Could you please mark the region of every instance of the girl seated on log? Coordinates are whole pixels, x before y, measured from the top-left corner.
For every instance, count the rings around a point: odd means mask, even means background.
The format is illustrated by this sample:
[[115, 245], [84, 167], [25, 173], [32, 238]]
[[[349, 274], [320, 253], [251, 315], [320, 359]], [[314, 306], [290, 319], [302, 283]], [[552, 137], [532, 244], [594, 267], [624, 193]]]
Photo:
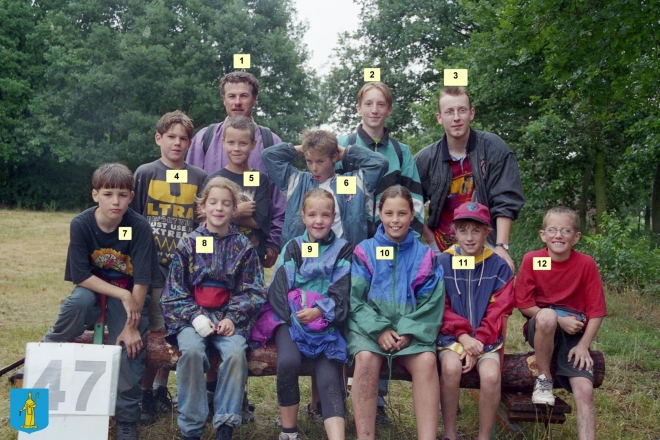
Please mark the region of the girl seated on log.
[[302, 206], [302, 218], [306, 231], [285, 244], [278, 260], [268, 292], [268, 304], [275, 314], [266, 312], [259, 320], [252, 333], [253, 339], [265, 342], [274, 330], [277, 349], [277, 392], [282, 430], [279, 440], [298, 439], [297, 419], [300, 397], [298, 380], [302, 356], [314, 359], [323, 412], [323, 422], [329, 440], [343, 440], [345, 436], [343, 389], [343, 366], [346, 362], [346, 343], [340, 331], [348, 315], [350, 283], [350, 261], [352, 247], [346, 240], [337, 238], [331, 228], [335, 217], [335, 205], [333, 195], [325, 189], [317, 188], [309, 191], [304, 195]]
[[225, 177], [215, 177], [207, 183], [198, 202], [198, 214], [205, 222], [180, 240], [175, 252], [163, 291], [161, 303], [167, 331], [166, 338], [170, 344], [178, 347], [182, 354], [177, 364], [178, 407], [179, 411], [178, 424], [185, 439], [198, 439], [202, 436], [209, 409], [204, 373], [209, 369], [207, 346], [211, 345], [220, 352], [222, 362], [218, 368], [218, 377], [214, 400], [213, 426], [217, 430], [215, 440], [231, 440], [233, 428], [241, 425], [241, 410], [248, 371], [246, 356], [247, 342], [251, 328], [265, 301], [266, 296], [262, 266], [256, 249], [246, 237], [238, 232], [230, 222], [236, 211], [239, 187]]
[[435, 350], [435, 341], [441, 324], [444, 307], [444, 292], [443, 271], [436, 263], [433, 251], [416, 239], [410, 225], [414, 218], [413, 200], [407, 188], [396, 185], [385, 189], [378, 204], [382, 223], [373, 238], [362, 241], [355, 249], [351, 268], [352, 280], [347, 339], [349, 353], [355, 363], [353, 387], [353, 405], [358, 439], [374, 439], [379, 375], [383, 359], [387, 357], [388, 365], [395, 357], [412, 375], [413, 403], [416, 415], [418, 438], [422, 440], [435, 440], [438, 426], [439, 383]]

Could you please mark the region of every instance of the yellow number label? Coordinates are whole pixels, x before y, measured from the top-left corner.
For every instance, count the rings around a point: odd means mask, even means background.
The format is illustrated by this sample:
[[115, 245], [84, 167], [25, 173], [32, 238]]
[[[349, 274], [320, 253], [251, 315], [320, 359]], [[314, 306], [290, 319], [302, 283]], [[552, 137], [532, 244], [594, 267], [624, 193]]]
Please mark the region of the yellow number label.
[[549, 257], [534, 257], [533, 260], [533, 270], [547, 270], [547, 271], [551, 270], [551, 258]]
[[356, 194], [356, 186], [357, 188], [356, 176], [341, 176], [337, 178], [337, 186], [336, 188], [337, 194]]
[[444, 86], [468, 86], [468, 69], [444, 69]]
[[364, 81], [368, 82], [375, 81], [380, 81], [380, 68], [365, 68], [364, 71]]
[[318, 254], [319, 252], [318, 247], [318, 243], [302, 243], [302, 257], [305, 258], [318, 258]]
[[132, 228], [130, 227], [119, 227], [118, 230], [119, 236], [119, 240], [132, 240]]
[[166, 183], [188, 183], [188, 170], [166, 170]]
[[233, 58], [234, 60], [234, 68], [249, 68], [251, 67], [251, 63], [250, 54], [234, 54]]
[[260, 184], [260, 175], [258, 171], [252, 171], [250, 172], [244, 172], [243, 175], [244, 180], [243, 185], [244, 186], [251, 186], [258, 187]]
[[377, 246], [376, 249], [376, 256], [377, 260], [393, 260], [394, 256], [394, 248], [391, 246]]
[[472, 256], [461, 256], [457, 255], [452, 257], [452, 269], [456, 270], [467, 269], [475, 269], [475, 258]]
[[210, 237], [196, 237], [196, 252], [199, 253], [213, 253], [213, 239]]

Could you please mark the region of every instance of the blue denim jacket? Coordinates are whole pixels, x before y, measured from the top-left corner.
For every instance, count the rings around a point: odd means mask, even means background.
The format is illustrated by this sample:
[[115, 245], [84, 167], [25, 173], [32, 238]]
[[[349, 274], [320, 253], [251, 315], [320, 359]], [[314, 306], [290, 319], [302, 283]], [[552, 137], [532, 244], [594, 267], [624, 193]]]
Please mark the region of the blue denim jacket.
[[[378, 185], [379, 181], [388, 170], [389, 164], [384, 156], [359, 146], [350, 146], [345, 149], [345, 154], [358, 170], [339, 175], [356, 176], [357, 180], [356, 194], [346, 195], [339, 195], [336, 191], [337, 178], [333, 179], [331, 186], [336, 196], [344, 234], [343, 238], [354, 246], [363, 240], [367, 238], [367, 219], [366, 204]], [[298, 170], [291, 163], [298, 154], [292, 144], [281, 143], [264, 150], [262, 154], [262, 159], [269, 175], [277, 187], [284, 193], [287, 200], [285, 219], [282, 231], [282, 243], [286, 243], [295, 237], [302, 235], [305, 229], [301, 216], [303, 198], [307, 191], [319, 187], [311, 173]]]

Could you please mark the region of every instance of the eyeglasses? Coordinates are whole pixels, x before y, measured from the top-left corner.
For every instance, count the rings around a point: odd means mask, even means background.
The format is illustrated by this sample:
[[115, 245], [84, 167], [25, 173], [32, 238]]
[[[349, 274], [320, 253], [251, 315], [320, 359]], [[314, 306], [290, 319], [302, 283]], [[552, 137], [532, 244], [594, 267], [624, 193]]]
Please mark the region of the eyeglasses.
[[446, 117], [452, 117], [454, 116], [456, 112], [461, 116], [468, 114], [470, 110], [467, 108], [460, 108], [456, 110], [449, 110], [449, 109], [444, 111], [443, 114]]
[[575, 232], [572, 230], [567, 228], [563, 228], [560, 230], [555, 229], [557, 228], [549, 228], [542, 232], [552, 237], [556, 236], [559, 232], [562, 236], [569, 236], [573, 234]]

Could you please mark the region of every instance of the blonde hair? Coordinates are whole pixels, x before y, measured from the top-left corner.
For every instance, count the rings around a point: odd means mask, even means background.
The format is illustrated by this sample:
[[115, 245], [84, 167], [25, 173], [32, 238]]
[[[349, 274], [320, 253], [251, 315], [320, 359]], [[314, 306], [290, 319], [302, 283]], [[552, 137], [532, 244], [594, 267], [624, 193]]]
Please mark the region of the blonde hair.
[[374, 88], [382, 92], [386, 101], [388, 105], [388, 108], [392, 108], [393, 102], [393, 96], [391, 91], [389, 87], [384, 83], [377, 81], [366, 83], [362, 86], [357, 95], [358, 105], [361, 105], [362, 98], [366, 92]]
[[238, 200], [240, 189], [238, 185], [224, 177], [214, 177], [207, 182], [199, 198], [196, 198], [198, 216], [203, 218], [205, 215], [203, 211], [203, 207], [207, 200], [211, 189], [215, 188], [226, 189], [230, 192], [234, 208], [238, 204]]
[[441, 98], [446, 95], [452, 96], [456, 96], [465, 95], [468, 97], [468, 106], [470, 109], [472, 108], [471, 103], [471, 99], [469, 94], [466, 88], [462, 86], [446, 86], [441, 89], [438, 100], [438, 112], [441, 113], [440, 102]]
[[304, 131], [302, 134], [302, 149], [303, 153], [314, 152], [322, 155], [331, 156], [336, 153], [338, 153], [338, 145], [336, 136], [330, 132], [323, 130], [314, 130], [310, 131]]
[[307, 202], [310, 199], [315, 198], [325, 200], [330, 202], [332, 207], [332, 211], [335, 212], [335, 200], [332, 194], [328, 191], [322, 188], [315, 188], [310, 190], [304, 195], [302, 205], [302, 212], [304, 213], [306, 212]]
[[566, 207], [562, 206], [558, 206], [550, 209], [545, 213], [543, 218], [542, 229], [545, 230], [549, 216], [554, 215], [565, 215], [569, 217], [572, 221], [575, 232], [580, 232], [580, 220], [579, 216], [576, 211]]

